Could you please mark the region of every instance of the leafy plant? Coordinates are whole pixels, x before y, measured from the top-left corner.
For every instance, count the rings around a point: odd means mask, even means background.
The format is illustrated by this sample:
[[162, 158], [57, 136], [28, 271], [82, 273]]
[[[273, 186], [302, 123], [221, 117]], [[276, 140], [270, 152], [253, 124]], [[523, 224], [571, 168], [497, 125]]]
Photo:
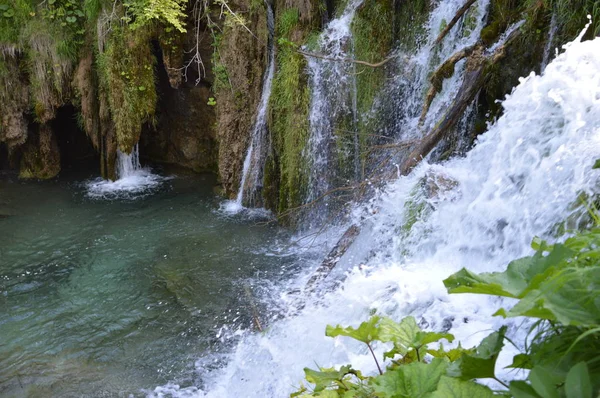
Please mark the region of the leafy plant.
[[[495, 378], [493, 370], [504, 340], [505, 328], [486, 337], [478, 347], [471, 349], [457, 348], [446, 350], [440, 342], [438, 349], [432, 349], [429, 345], [445, 340], [450, 342], [454, 341], [454, 336], [447, 333], [426, 332], [419, 327], [413, 317], [406, 317], [398, 323], [389, 318], [382, 318], [375, 315], [358, 327], [327, 326], [326, 335], [330, 337], [346, 336], [366, 344], [374, 359], [379, 371], [379, 375], [367, 376], [347, 365], [339, 368], [304, 369], [306, 380], [315, 386], [310, 390], [304, 386], [290, 396], [298, 397], [416, 397], [493, 397], [493, 391], [487, 387], [476, 384], [472, 379], [481, 378]], [[383, 359], [389, 359], [388, 365], [383, 370], [373, 350], [372, 344], [391, 343], [393, 348], [383, 354]]]
[[[454, 337], [450, 334], [421, 331], [413, 317], [406, 317], [398, 323], [388, 318], [373, 317], [356, 328], [338, 326], [327, 326], [326, 335], [331, 337], [346, 336], [365, 343], [372, 354], [380, 373], [373, 376], [365, 375], [348, 365], [337, 369], [305, 370], [306, 381], [315, 385], [312, 389], [302, 386], [292, 397], [428, 397], [483, 397], [502, 396], [520, 398], [594, 398], [600, 390], [600, 227], [576, 234], [562, 243], [550, 244], [538, 238], [533, 239], [534, 255], [512, 261], [504, 272], [476, 274], [464, 268], [443, 281], [450, 294], [464, 293], [481, 294], [510, 298], [518, 301], [511, 309], [500, 308], [494, 315], [505, 317], [525, 317], [531, 320], [524, 350], [513, 357], [511, 368], [529, 370], [528, 380], [512, 380], [508, 385], [495, 375], [496, 361], [506, 339], [506, 325], [483, 339], [479, 346], [469, 349], [462, 348], [446, 349], [440, 344], [437, 350], [430, 345], [444, 339], [452, 343]], [[381, 343], [392, 343], [392, 348], [382, 356], [389, 361], [383, 370], [371, 347]], [[494, 379], [507, 389], [494, 392], [474, 380]], [[595, 208], [589, 208], [593, 219], [598, 220]], [[598, 160], [593, 168], [600, 167]]]

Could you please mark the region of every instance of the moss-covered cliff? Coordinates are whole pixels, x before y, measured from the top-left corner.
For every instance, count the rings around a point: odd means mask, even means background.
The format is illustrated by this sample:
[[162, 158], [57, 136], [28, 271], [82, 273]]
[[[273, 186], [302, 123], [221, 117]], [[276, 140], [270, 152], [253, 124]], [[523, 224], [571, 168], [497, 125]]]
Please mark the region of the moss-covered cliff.
[[[234, 197], [238, 190], [267, 62], [267, 4], [259, 0], [246, 0], [202, 2], [195, 0], [0, 0], [0, 167], [18, 170], [22, 178], [50, 178], [58, 174], [72, 150], [86, 152], [85, 141], [69, 140], [57, 114], [68, 112], [78, 121], [80, 134], [87, 135], [87, 145], [97, 153], [99, 171], [105, 178], [115, 178], [116, 151], [129, 152], [139, 141], [142, 157], [159, 162], [175, 163], [198, 171], [217, 171], [227, 196]], [[333, 188], [364, 179], [366, 170], [374, 169], [379, 155], [375, 149], [392, 136], [395, 103], [389, 102], [389, 81], [404, 73], [395, 60], [375, 67], [366, 64], [410, 54], [425, 45], [426, 23], [435, 5], [427, 0], [366, 0], [357, 8], [351, 27], [352, 37], [347, 54], [363, 62], [351, 64], [355, 83], [355, 114], [345, 113], [333, 120], [336, 159], [332, 164]], [[268, 110], [268, 146], [262, 190], [262, 204], [282, 215], [305, 202], [309, 173], [306, 152], [310, 132], [309, 113], [311, 98], [306, 50], [316, 51], [315, 43], [326, 23], [344, 9], [345, 1], [277, 0], [268, 5], [274, 9], [276, 68]], [[573, 39], [587, 22], [587, 13], [596, 15], [587, 37], [600, 33], [600, 10], [594, 0], [490, 0], [477, 51], [470, 50], [468, 59], [497, 43], [510, 26], [521, 20], [518, 39], [508, 43], [502, 57], [484, 67], [480, 90], [470, 102], [473, 117], [459, 127], [454, 126], [438, 146], [433, 159], [441, 159], [465, 149], [501, 110], [496, 101], [506, 95], [522, 76], [539, 69], [552, 48]], [[455, 29], [470, 30], [472, 11], [461, 16]]]

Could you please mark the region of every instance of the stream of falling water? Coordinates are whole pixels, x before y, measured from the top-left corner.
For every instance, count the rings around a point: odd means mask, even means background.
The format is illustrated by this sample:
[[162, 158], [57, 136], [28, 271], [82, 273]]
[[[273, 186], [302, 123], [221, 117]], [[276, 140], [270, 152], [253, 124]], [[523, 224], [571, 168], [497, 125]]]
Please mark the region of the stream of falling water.
[[[356, 122], [356, 80], [354, 72], [354, 65], [346, 62], [334, 62], [313, 57], [308, 57], [308, 66], [310, 78], [311, 99], [309, 115], [310, 134], [305, 154], [309, 162], [310, 168], [308, 179], [308, 194], [305, 202], [312, 202], [329, 190], [332, 170], [330, 159], [334, 142], [334, 123], [341, 118], [348, 118]], [[363, 0], [350, 0], [341, 15], [329, 23], [319, 38], [318, 47], [318, 52], [330, 58], [337, 59], [352, 58], [347, 48], [352, 48], [352, 38], [351, 25], [357, 8], [362, 4]]]
[[250, 206], [260, 206], [262, 195], [262, 183], [264, 172], [264, 166], [268, 148], [267, 113], [275, 69], [274, 34], [274, 15], [270, 3], [266, 1], [267, 11], [268, 39], [267, 48], [268, 65], [266, 73], [264, 77], [260, 102], [256, 118], [251, 135], [251, 141], [244, 161], [241, 181], [236, 200], [227, 202], [224, 205], [226, 211], [234, 213], [241, 211], [245, 202]]
[[[535, 235], [552, 240], [565, 238], [556, 235], [556, 226], [580, 212], [573, 205], [580, 193], [599, 193], [599, 173], [591, 167], [600, 156], [600, 38], [582, 43], [579, 38], [549, 64], [541, 76], [531, 75], [523, 79], [503, 103], [504, 113], [478, 140], [474, 148], [463, 157], [452, 159], [442, 164], [421, 163], [412, 174], [389, 184], [376, 198], [354, 209], [354, 221], [361, 224], [361, 234], [340, 261], [333, 277], [340, 278], [336, 289], [321, 292], [319, 297], [307, 297], [304, 308], [296, 311], [291, 304], [288, 316], [273, 321], [266, 332], [259, 334], [235, 328], [218, 336], [222, 341], [236, 341], [231, 353], [224, 358], [204, 357], [197, 361], [196, 367], [204, 382], [202, 387], [179, 388], [175, 383], [158, 387], [150, 394], [154, 396], [209, 397], [284, 397], [295, 389], [303, 379], [303, 367], [329, 367], [350, 363], [366, 372], [375, 372], [375, 366], [366, 347], [349, 339], [324, 337], [326, 324], [357, 325], [375, 312], [398, 320], [407, 315], [415, 316], [427, 330], [448, 330], [466, 347], [475, 345], [492, 330], [507, 322], [512, 341], [523, 341], [525, 330], [519, 328], [519, 321], [507, 321], [491, 315], [500, 307], [511, 303], [484, 296], [448, 295], [441, 280], [462, 267], [478, 272], [503, 270], [512, 259], [532, 253], [530, 242]], [[272, 306], [284, 306], [292, 301], [288, 291], [304, 286], [312, 271], [308, 269], [286, 286], [274, 287], [271, 294]], [[496, 373], [506, 378], [508, 356], [500, 356]], [[410, 221], [410, 208], [421, 203], [424, 209], [415, 220]], [[220, 360], [223, 366], [215, 368], [211, 364]], [[378, 347], [376, 353], [380, 358], [384, 347]]]
[[98, 178], [91, 181], [87, 182], [87, 197], [94, 199], [137, 199], [154, 193], [168, 177], [161, 176], [153, 173], [149, 168], [142, 167], [139, 160], [139, 144], [135, 144], [130, 154], [124, 153], [117, 149], [116, 170], [117, 180], [113, 181]]
[[419, 127], [419, 119], [426, 93], [429, 87], [429, 77], [432, 72], [457, 51], [476, 43], [485, 24], [489, 0], [478, 0], [455, 27], [450, 31], [438, 46], [434, 44], [443, 26], [452, 19], [456, 12], [462, 5], [462, 0], [441, 1], [432, 12], [426, 25], [426, 37], [420, 46], [415, 53], [403, 54], [397, 58], [396, 67], [399, 72], [394, 76], [387, 90], [389, 101], [393, 103], [393, 120], [392, 135], [399, 140], [407, 140], [419, 138], [438, 122], [440, 117], [454, 98], [460, 88], [465, 73], [465, 60], [458, 62], [453, 75], [444, 81], [442, 89], [436, 96], [423, 123]]

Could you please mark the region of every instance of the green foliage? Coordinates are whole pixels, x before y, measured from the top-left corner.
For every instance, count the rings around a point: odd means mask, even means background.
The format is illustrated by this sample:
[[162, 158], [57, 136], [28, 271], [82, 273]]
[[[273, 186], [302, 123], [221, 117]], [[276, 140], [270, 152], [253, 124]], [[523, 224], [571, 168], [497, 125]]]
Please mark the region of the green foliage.
[[484, 338], [476, 348], [464, 349], [460, 346], [447, 351], [441, 344], [437, 350], [428, 345], [443, 339], [453, 341], [453, 335], [422, 331], [411, 316], [397, 323], [388, 318], [374, 317], [357, 327], [327, 326], [326, 334], [331, 337], [346, 336], [365, 343], [371, 349], [374, 344], [393, 342], [393, 348], [383, 356], [392, 360], [380, 375], [365, 376], [347, 366], [338, 370], [328, 369], [329, 378], [320, 378], [318, 387], [309, 395], [305, 386], [301, 388], [302, 396], [353, 397], [497, 397], [489, 388], [477, 384], [474, 380], [494, 379], [507, 388], [499, 392], [502, 396], [520, 398], [594, 398], [600, 391], [600, 267], [600, 228], [579, 232], [562, 243], [550, 244], [537, 238], [532, 243], [535, 254], [511, 262], [504, 272], [476, 274], [464, 269], [452, 275], [444, 281], [449, 293], [471, 293], [513, 298], [517, 303], [509, 310], [501, 309], [495, 314], [507, 317], [527, 317], [534, 321], [530, 328], [524, 351], [514, 356], [511, 368], [530, 370], [527, 380], [514, 380], [507, 384], [499, 380], [495, 373], [496, 361], [505, 344], [506, 325]]
[[163, 22], [166, 26], [171, 25], [180, 32], [186, 32], [185, 25], [186, 14], [184, 13], [187, 0], [124, 0], [124, 5], [131, 14], [131, 17], [127, 14], [123, 17], [125, 22], [132, 23], [133, 29], [146, 26], [150, 24], [154, 21]]
[[443, 281], [451, 293], [472, 293], [489, 294], [519, 299], [518, 303], [510, 310], [501, 309], [496, 313], [505, 317], [526, 316], [559, 322], [565, 325], [594, 325], [600, 323], [600, 307], [597, 303], [600, 298], [600, 292], [596, 287], [600, 279], [600, 267], [596, 266], [600, 260], [600, 228], [578, 234], [566, 240], [564, 244], [551, 245], [538, 239], [534, 240], [532, 247], [537, 251], [534, 255], [511, 262], [505, 271], [496, 273], [474, 274], [464, 269]]
[[[349, 365], [336, 369], [305, 370], [306, 381], [315, 385], [311, 392], [304, 386], [291, 396], [310, 397], [369, 397], [394, 398], [399, 397], [414, 398], [451, 397], [489, 397], [493, 396], [491, 389], [476, 384], [472, 379], [479, 378], [494, 377], [493, 368], [504, 339], [504, 329], [485, 338], [479, 346], [473, 349], [456, 348], [446, 351], [440, 343], [438, 350], [430, 349], [430, 345], [444, 339], [452, 343], [454, 337], [450, 334], [444, 333], [426, 332], [420, 329], [413, 317], [406, 317], [399, 324], [388, 318], [374, 316], [357, 327], [327, 326], [326, 335], [330, 337], [346, 336], [366, 344], [372, 352], [372, 344], [393, 343], [393, 348], [384, 354], [384, 358], [392, 359], [385, 370], [374, 376], [366, 376]], [[373, 355], [378, 367], [380, 366], [374, 354]], [[488, 374], [491, 366], [492, 373]]]
[[270, 120], [270, 129], [272, 133], [274, 148], [277, 155], [279, 169], [276, 173], [279, 177], [279, 187], [277, 208], [280, 213], [290, 208], [300, 205], [306, 185], [306, 178], [305, 167], [302, 151], [306, 144], [309, 130], [308, 119], [310, 96], [306, 73], [306, 61], [303, 56], [297, 53], [295, 49], [300, 43], [291, 42], [291, 38], [294, 31], [299, 28], [299, 13], [297, 9], [288, 9], [280, 14], [276, 22], [276, 33], [279, 38], [283, 38], [286, 43], [278, 48], [276, 61], [277, 69], [273, 80], [272, 91], [269, 104]]
[[137, 29], [133, 30], [126, 26], [120, 27], [115, 26], [107, 42], [105, 52], [99, 55], [99, 64], [101, 88], [106, 91], [117, 136], [117, 142], [121, 151], [129, 153], [138, 141], [140, 136], [143, 124], [153, 121], [157, 98], [154, 69], [156, 61], [151, 49], [150, 38], [147, 31]]

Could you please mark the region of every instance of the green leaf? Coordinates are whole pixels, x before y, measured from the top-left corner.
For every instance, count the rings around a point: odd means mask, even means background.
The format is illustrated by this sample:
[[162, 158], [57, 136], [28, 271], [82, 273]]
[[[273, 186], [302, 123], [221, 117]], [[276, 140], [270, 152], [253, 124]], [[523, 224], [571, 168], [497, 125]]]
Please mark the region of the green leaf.
[[410, 350], [418, 350], [430, 343], [436, 342], [442, 339], [446, 339], [451, 343], [454, 339], [454, 335], [446, 333], [426, 332], [421, 330], [412, 315], [404, 318], [398, 323], [388, 318], [382, 318], [379, 324], [379, 340], [383, 342], [394, 342], [394, 349], [386, 353], [384, 357], [392, 357], [397, 353], [405, 356]]
[[548, 369], [540, 366], [535, 366], [531, 371], [529, 375], [529, 380], [533, 388], [538, 394], [544, 398], [559, 398], [557, 387], [562, 381], [560, 378], [555, 375]]
[[145, 91], [146, 89], [146, 87], [144, 86], [138, 86], [138, 90], [141, 91]]
[[518, 298], [522, 298], [529, 291], [537, 288], [547, 277], [555, 272], [554, 267], [574, 256], [575, 252], [564, 245], [553, 245], [551, 252], [546, 257], [543, 250], [538, 251], [534, 256], [522, 258], [511, 262], [505, 272], [475, 274], [463, 268], [462, 270], [452, 275], [443, 282], [450, 293], [475, 293]]
[[319, 371], [313, 370], [309, 368], [304, 368], [305, 376], [306, 380], [311, 383], [315, 385], [314, 391], [317, 392], [325, 390], [326, 388], [338, 386], [345, 376], [354, 372], [350, 366], [344, 366], [339, 369], [341, 370], [329, 369], [322, 369]]
[[450, 377], [442, 376], [439, 383], [438, 388], [430, 397], [433, 398], [494, 398], [493, 392], [487, 387], [478, 384], [472, 381], [465, 381]]
[[333, 337], [342, 336], [346, 336], [365, 343], [369, 343], [375, 340], [379, 339], [379, 329], [377, 325], [380, 319], [378, 316], [373, 316], [366, 322], [361, 323], [360, 326], [356, 329], [352, 327], [344, 327], [340, 325], [333, 327], [329, 325], [326, 328], [326, 336]]
[[382, 375], [376, 377], [371, 380], [373, 390], [378, 397], [404, 397], [417, 398], [424, 397], [437, 389], [441, 377], [446, 373], [447, 361], [440, 358], [434, 358], [431, 363], [427, 363], [416, 362], [400, 366], [392, 370], [388, 370]]
[[567, 398], [592, 398], [592, 387], [588, 367], [584, 361], [578, 363], [570, 369], [567, 375], [565, 383], [565, 390]]
[[70, 23], [75, 23], [77, 21], [76, 17], [72, 16], [68, 16], [70, 17], [66, 17], [66, 21]]
[[48, 0], [48, 4], [51, 5], [52, 5], [57, 1], [55, 0]]
[[516, 398], [541, 398], [529, 384], [524, 381], [514, 381], [510, 382], [509, 389], [511, 394]]
[[600, 159], [597, 159], [592, 167], [592, 169], [600, 169]]
[[518, 354], [513, 357], [513, 363], [506, 368], [510, 368], [527, 369], [532, 369], [533, 365], [532, 361], [530, 356], [526, 354]]
[[495, 377], [495, 366], [498, 355], [504, 345], [503, 341], [507, 326], [503, 326], [498, 332], [495, 332], [484, 338], [480, 344], [476, 349], [474, 354], [465, 353], [462, 357], [449, 365], [448, 372], [449, 376], [457, 377], [464, 380], [479, 378], [491, 378]]
[[9, 6], [6, 4], [0, 4], [0, 11], [5, 11], [9, 9]]

